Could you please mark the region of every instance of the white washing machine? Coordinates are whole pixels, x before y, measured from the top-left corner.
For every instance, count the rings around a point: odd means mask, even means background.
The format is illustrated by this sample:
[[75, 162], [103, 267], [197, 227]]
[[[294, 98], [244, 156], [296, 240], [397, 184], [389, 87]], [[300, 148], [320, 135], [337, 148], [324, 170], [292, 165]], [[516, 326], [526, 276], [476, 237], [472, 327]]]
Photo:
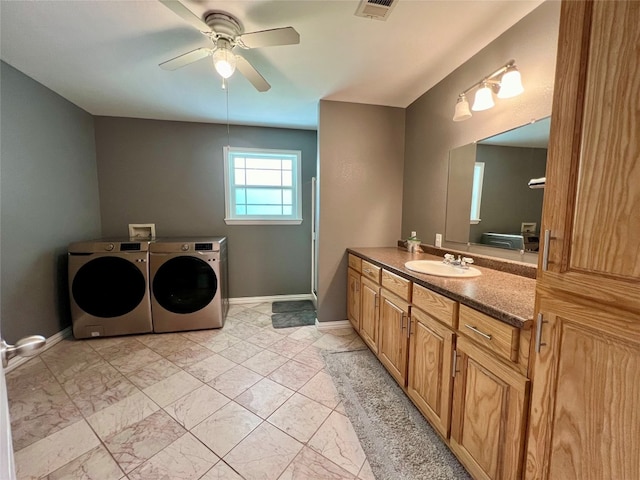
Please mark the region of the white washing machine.
[[96, 240], [96, 241], [70, 243], [68, 250], [68, 264], [70, 301], [74, 338], [80, 338], [145, 333], [152, 331], [149, 285], [149, 242]]
[[153, 328], [155, 332], [166, 332], [218, 328], [224, 325], [228, 308], [227, 283], [227, 245], [225, 237], [203, 237], [178, 239], [158, 239], [150, 245], [150, 276]]

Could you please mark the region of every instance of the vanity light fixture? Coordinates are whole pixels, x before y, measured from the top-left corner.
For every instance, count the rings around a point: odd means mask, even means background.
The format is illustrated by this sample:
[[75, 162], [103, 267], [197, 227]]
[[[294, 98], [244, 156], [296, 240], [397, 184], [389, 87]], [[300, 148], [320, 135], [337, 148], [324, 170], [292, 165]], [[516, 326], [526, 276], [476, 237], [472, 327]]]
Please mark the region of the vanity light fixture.
[[[453, 120], [457, 122], [465, 120], [471, 117], [472, 115], [470, 110], [479, 111], [490, 109], [495, 105], [493, 94], [496, 93], [498, 98], [510, 98], [521, 94], [524, 90], [521, 80], [521, 76], [515, 64], [515, 60], [511, 60], [491, 74], [485, 77], [468, 88], [459, 95], [456, 105]], [[479, 86], [475, 96], [473, 106], [469, 110], [469, 105], [466, 95]]]

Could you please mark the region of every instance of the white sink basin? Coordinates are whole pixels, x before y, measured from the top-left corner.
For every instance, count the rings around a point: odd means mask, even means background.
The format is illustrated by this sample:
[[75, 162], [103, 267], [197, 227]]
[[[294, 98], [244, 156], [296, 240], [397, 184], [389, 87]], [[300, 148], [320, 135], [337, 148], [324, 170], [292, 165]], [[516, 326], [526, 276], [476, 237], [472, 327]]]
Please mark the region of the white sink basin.
[[441, 261], [433, 260], [413, 260], [405, 263], [405, 267], [409, 270], [425, 274], [444, 277], [465, 278], [470, 278], [479, 276], [483, 273], [474, 267], [464, 268], [445, 264]]

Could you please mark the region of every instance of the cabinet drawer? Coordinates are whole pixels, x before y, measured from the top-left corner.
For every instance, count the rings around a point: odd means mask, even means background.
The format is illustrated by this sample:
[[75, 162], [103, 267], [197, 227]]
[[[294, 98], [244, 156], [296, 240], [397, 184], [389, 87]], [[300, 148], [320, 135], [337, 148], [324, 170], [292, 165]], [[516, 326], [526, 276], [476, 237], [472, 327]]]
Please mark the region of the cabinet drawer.
[[359, 272], [361, 272], [362, 259], [361, 258], [351, 254], [348, 254], [348, 266]]
[[381, 268], [365, 260], [362, 260], [362, 275], [374, 281], [380, 285], [380, 276]]
[[404, 300], [411, 302], [411, 286], [412, 282], [384, 269], [382, 271], [382, 286], [388, 290], [394, 293]]
[[457, 328], [458, 314], [458, 302], [452, 300], [417, 284], [413, 284], [412, 292], [412, 304], [428, 313], [433, 317], [454, 329]]
[[514, 362], [518, 360], [519, 337], [520, 332], [518, 328], [511, 326], [466, 306], [461, 304], [459, 315], [459, 324], [458, 331], [501, 356]]

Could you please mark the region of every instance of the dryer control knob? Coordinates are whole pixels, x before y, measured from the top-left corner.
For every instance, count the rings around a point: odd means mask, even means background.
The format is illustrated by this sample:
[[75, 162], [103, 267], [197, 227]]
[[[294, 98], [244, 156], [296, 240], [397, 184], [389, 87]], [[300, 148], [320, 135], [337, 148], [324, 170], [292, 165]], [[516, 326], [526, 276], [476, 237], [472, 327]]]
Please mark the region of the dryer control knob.
[[182, 245], [181, 248], [182, 251], [188, 251], [189, 249], [189, 244], [186, 244], [186, 243]]
[[110, 243], [105, 246], [105, 250], [110, 251], [112, 251], [115, 247], [116, 246], [112, 243]]

